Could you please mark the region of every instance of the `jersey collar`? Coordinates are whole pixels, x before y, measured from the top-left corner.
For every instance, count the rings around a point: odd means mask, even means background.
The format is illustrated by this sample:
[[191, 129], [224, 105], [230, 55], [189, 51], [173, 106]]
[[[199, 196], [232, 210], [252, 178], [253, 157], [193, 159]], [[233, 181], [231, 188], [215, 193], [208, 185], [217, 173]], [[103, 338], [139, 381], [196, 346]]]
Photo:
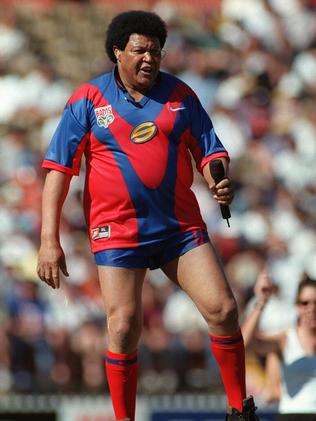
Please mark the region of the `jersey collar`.
[[150, 94], [152, 90], [156, 88], [159, 83], [160, 77], [160, 73], [159, 73], [156, 81], [152, 88], [148, 91], [148, 95], [144, 95], [140, 101], [135, 101], [129, 93], [125, 87], [120, 77], [118, 70], [117, 65], [116, 65], [113, 70], [113, 76], [117, 86], [122, 93], [123, 93], [124, 97], [127, 101], [132, 103], [134, 105], [139, 108], [143, 108], [147, 103], [150, 99]]

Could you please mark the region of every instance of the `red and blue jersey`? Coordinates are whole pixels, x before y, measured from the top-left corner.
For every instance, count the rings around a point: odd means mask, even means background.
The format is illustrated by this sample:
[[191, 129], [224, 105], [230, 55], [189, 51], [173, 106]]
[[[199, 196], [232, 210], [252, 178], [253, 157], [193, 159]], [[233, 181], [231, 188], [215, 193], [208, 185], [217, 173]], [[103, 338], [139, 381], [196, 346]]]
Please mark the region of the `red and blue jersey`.
[[86, 175], [84, 193], [84, 212], [90, 235], [92, 252], [114, 248], [136, 247], [140, 245], [152, 244], [180, 231], [206, 229], [200, 213], [199, 206], [191, 187], [193, 180], [192, 156], [195, 161], [198, 170], [202, 171], [204, 165], [216, 157], [228, 157], [227, 152], [216, 135], [210, 119], [192, 90], [177, 78], [164, 72], [160, 72], [157, 82], [140, 102], [135, 102], [118, 82], [115, 69], [111, 72], [103, 75], [94, 80], [79, 87], [68, 101], [58, 127], [52, 139], [43, 163], [44, 168], [56, 170], [73, 175], [79, 175], [82, 154], [86, 157]]

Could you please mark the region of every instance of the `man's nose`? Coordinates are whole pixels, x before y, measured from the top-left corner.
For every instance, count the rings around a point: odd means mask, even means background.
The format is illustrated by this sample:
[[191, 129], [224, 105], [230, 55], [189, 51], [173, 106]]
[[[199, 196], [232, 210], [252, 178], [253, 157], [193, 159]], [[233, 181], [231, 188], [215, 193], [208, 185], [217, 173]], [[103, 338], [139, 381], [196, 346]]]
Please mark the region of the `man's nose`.
[[154, 60], [155, 56], [154, 57], [154, 53], [149, 50], [147, 51], [145, 51], [143, 55], [143, 59], [147, 60], [145, 61], [150, 61]]

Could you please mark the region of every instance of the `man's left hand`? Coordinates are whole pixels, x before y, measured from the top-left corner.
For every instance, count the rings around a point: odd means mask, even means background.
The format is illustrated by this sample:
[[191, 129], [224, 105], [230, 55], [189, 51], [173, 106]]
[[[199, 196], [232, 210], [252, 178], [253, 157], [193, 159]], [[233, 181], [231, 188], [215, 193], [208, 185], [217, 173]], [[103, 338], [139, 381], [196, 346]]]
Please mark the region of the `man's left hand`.
[[226, 178], [222, 180], [217, 184], [211, 187], [211, 191], [212, 190], [214, 194], [213, 196], [216, 201], [221, 205], [229, 205], [232, 203], [234, 196], [234, 192], [232, 184], [230, 178]]

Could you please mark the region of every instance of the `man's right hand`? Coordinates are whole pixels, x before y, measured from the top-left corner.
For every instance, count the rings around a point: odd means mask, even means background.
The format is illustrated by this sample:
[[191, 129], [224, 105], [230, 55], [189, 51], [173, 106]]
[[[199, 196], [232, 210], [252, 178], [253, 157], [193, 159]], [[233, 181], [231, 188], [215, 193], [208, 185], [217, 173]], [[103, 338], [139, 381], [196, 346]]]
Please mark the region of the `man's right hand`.
[[65, 276], [69, 276], [66, 265], [65, 256], [62, 248], [59, 243], [46, 245], [42, 244], [40, 248], [38, 256], [37, 273], [39, 277], [42, 281], [46, 283], [54, 289], [59, 288], [60, 286], [60, 273], [59, 271], [60, 269]]

